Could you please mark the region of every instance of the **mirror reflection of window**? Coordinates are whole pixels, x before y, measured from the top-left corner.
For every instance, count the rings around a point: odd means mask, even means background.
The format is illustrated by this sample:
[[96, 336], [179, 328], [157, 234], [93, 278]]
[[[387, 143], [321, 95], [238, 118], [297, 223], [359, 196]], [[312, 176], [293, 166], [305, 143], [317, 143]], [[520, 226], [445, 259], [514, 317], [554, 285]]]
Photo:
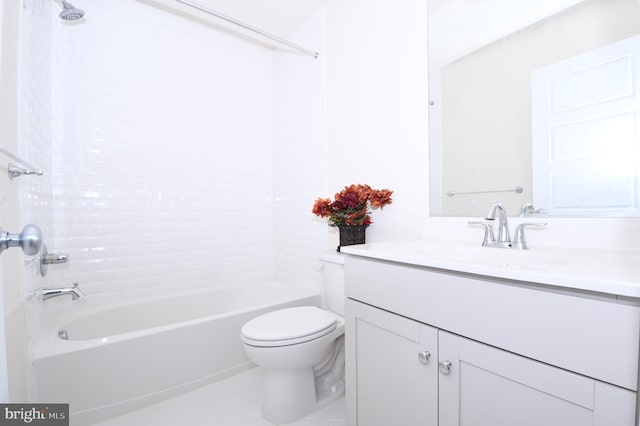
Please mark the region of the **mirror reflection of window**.
[[[550, 2], [543, 0], [434, 0], [429, 7], [429, 57], [431, 214], [435, 216], [483, 216], [491, 203], [499, 201], [506, 205], [510, 216], [518, 216], [521, 206], [537, 199], [533, 182], [531, 73], [535, 70], [640, 34], [640, 2], [636, 0], [557, 0]], [[623, 214], [619, 209], [592, 209], [590, 204], [581, 212], [579, 207], [561, 211], [561, 215], [602, 215], [613, 216]], [[613, 185], [616, 180], [605, 175], [604, 168], [601, 175], [591, 178]], [[523, 192], [491, 192], [511, 189], [522, 186]], [[626, 193], [628, 188], [608, 186], [611, 190]], [[520, 21], [520, 29], [505, 26]], [[447, 196], [447, 192], [471, 194]], [[587, 179], [581, 183], [583, 187], [591, 185]]]

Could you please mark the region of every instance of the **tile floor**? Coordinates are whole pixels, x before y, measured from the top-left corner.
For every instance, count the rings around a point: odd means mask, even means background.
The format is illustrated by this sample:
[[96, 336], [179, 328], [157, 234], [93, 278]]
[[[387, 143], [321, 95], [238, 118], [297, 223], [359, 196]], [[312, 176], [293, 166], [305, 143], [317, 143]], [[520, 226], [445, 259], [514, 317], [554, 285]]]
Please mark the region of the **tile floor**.
[[[115, 418], [99, 423], [100, 426], [134, 426], [143, 425], [166, 426], [181, 426], [185, 425], [202, 426], [269, 426], [273, 424], [260, 417], [260, 387], [261, 373], [259, 368], [254, 368], [237, 375], [179, 396]], [[346, 426], [345, 420], [344, 397], [332, 404], [298, 421], [288, 424], [288, 426]]]

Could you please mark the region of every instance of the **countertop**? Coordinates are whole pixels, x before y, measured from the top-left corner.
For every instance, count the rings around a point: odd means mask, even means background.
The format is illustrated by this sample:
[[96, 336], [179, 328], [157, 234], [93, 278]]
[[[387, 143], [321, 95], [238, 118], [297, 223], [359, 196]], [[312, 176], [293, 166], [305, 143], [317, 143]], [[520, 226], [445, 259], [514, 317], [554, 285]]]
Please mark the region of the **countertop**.
[[505, 279], [536, 283], [635, 298], [640, 298], [640, 250], [620, 250], [588, 249], [561, 247], [539, 247], [523, 250], [484, 247], [464, 241], [419, 240], [413, 241], [380, 242], [341, 247], [341, 253], [417, 266], [434, 268]]

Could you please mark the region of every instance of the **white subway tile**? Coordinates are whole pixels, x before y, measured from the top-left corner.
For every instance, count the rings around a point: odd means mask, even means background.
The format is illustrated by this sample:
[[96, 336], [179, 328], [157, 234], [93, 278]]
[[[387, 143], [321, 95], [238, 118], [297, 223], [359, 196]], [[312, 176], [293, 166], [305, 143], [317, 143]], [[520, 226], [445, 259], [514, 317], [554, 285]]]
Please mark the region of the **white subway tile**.
[[[85, 24], [73, 26], [59, 25], [50, 5], [28, 24], [30, 58], [24, 58], [28, 71], [23, 82], [25, 120], [23, 150], [34, 163], [46, 165], [46, 179], [29, 181], [23, 189], [24, 219], [40, 222], [46, 231], [48, 245], [57, 252], [69, 254], [69, 264], [52, 266], [45, 281], [31, 274], [26, 280], [28, 290], [47, 285], [67, 286], [78, 281], [87, 294], [124, 291], [133, 288], [158, 289], [224, 285], [279, 276], [288, 281], [319, 282], [318, 253], [326, 248], [326, 225], [316, 220], [310, 212], [315, 197], [326, 196], [324, 145], [324, 59], [313, 60], [296, 55], [271, 52], [258, 45], [129, 0], [93, 0]], [[299, 43], [322, 46], [322, 9], [290, 36]]]

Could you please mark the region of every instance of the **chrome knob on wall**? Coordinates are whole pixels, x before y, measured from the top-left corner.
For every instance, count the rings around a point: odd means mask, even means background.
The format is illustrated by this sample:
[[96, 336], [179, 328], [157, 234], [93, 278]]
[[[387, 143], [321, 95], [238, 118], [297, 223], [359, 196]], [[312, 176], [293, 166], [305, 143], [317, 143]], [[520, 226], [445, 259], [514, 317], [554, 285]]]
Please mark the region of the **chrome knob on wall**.
[[40, 252], [40, 266], [39, 271], [41, 276], [46, 276], [48, 269], [48, 265], [53, 264], [62, 264], [68, 261], [68, 254], [59, 254], [49, 253], [46, 243], [43, 243]]
[[42, 232], [38, 226], [30, 224], [26, 226], [20, 234], [11, 234], [1, 229], [0, 230], [0, 253], [4, 250], [13, 247], [21, 247], [24, 253], [28, 255], [34, 255], [39, 252], [42, 244]]

